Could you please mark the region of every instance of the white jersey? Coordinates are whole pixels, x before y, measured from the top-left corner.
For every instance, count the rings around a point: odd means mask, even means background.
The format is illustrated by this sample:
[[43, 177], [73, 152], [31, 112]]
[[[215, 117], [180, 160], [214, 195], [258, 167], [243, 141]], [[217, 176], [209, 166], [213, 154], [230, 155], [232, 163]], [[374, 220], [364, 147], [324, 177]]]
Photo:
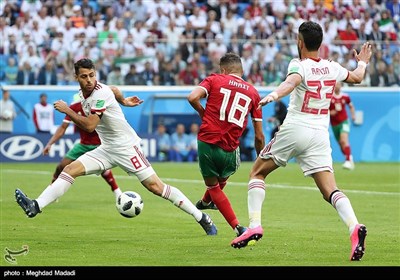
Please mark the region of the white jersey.
[[47, 103], [44, 107], [41, 103], [36, 103], [34, 106], [34, 117], [36, 121], [39, 130], [43, 131], [47, 131], [50, 132], [54, 125], [54, 109], [53, 105]]
[[103, 113], [100, 121], [96, 128], [96, 132], [97, 132], [101, 141], [101, 145], [105, 148], [110, 149], [122, 149], [140, 144], [141, 139], [127, 121], [118, 102], [117, 101], [113, 92], [107, 85], [97, 82], [97, 83], [93, 91], [89, 97], [85, 99], [81, 90], [80, 90], [79, 95], [81, 99], [82, 107], [84, 112], [87, 116], [94, 113]]
[[[2, 99], [1, 101], [0, 99], [0, 118], [1, 116], [0, 120], [0, 132], [13, 132], [13, 121], [17, 114], [15, 109], [14, 104], [11, 100], [6, 100]], [[1, 119], [4, 118], [6, 119]]]
[[308, 58], [303, 60], [297, 59], [292, 59], [288, 67], [288, 75], [296, 73], [302, 77], [302, 82], [291, 92], [287, 115], [283, 123], [296, 123], [296, 124], [319, 129], [328, 129], [330, 120], [329, 117], [329, 108], [331, 99], [334, 92], [336, 81], [343, 81], [347, 78], [349, 74], [348, 70], [336, 62], [323, 59], [314, 59]]

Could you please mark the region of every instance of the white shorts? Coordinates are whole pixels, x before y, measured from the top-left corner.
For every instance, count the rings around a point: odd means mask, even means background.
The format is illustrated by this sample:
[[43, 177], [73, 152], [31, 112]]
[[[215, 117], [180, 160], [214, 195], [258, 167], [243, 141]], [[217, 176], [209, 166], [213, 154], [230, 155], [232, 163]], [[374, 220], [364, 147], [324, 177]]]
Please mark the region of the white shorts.
[[104, 149], [102, 145], [91, 151], [85, 153], [77, 159], [84, 165], [85, 169], [86, 175], [93, 174], [100, 174], [104, 171], [112, 168], [118, 166], [126, 172], [129, 176], [134, 175], [138, 178], [140, 182], [148, 178], [155, 173], [155, 172], [151, 165], [145, 156], [140, 146], [141, 145], [125, 148], [127, 149]]
[[272, 158], [278, 166], [285, 166], [290, 159], [295, 158], [299, 164], [303, 172], [304, 176], [309, 176], [314, 173], [327, 170], [333, 173], [331, 150], [329, 138], [329, 131], [320, 129], [311, 128], [296, 124], [287, 123], [282, 125], [271, 141], [264, 147], [259, 156], [266, 159]]

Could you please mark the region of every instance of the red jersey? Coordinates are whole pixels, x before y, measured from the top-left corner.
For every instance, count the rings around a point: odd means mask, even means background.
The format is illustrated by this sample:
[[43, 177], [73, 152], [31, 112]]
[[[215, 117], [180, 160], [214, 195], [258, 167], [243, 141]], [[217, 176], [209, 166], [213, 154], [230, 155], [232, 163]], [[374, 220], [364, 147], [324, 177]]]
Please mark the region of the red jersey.
[[215, 74], [211, 74], [198, 85], [205, 89], [207, 94], [207, 101], [204, 114], [198, 135], [198, 140], [211, 144], [214, 144], [226, 151], [234, 151], [239, 145], [239, 139], [247, 126], [249, 112], [253, 120], [262, 121], [262, 110], [257, 110], [258, 104], [260, 100], [260, 95], [254, 86], [235, 75]]
[[346, 103], [347, 105], [351, 103], [351, 100], [349, 95], [345, 93], [341, 93], [340, 95], [333, 94], [332, 96], [329, 110], [335, 110], [337, 113], [334, 115], [330, 115], [330, 117], [331, 125], [334, 126], [338, 125], [344, 121], [348, 119], [348, 117], [346, 109]]
[[[100, 139], [96, 131], [94, 131], [91, 133], [85, 131], [76, 126], [77, 129], [80, 134], [80, 143], [84, 145], [100, 145], [101, 143]], [[80, 102], [75, 102], [77, 103], [74, 103], [69, 106], [72, 110], [80, 115], [85, 115]], [[67, 115], [66, 115], [63, 121], [66, 122], [70, 123], [72, 122], [71, 118]]]

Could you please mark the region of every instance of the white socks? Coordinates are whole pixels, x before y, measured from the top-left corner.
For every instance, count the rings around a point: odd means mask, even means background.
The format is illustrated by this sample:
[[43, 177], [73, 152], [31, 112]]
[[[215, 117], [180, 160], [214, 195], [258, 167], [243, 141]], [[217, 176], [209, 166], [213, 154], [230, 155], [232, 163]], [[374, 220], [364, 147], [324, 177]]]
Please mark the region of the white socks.
[[331, 195], [331, 204], [337, 211], [339, 215], [342, 220], [346, 225], [347, 226], [350, 233], [351, 234], [358, 221], [355, 214], [351, 204], [350, 201], [345, 194], [340, 191], [337, 191]]
[[74, 178], [64, 172], [62, 172], [56, 180], [44, 190], [41, 194], [36, 200], [38, 203], [40, 209], [42, 209], [63, 195], [70, 187], [74, 182]]
[[261, 213], [263, 202], [265, 198], [265, 183], [263, 180], [257, 179], [253, 179], [249, 181], [248, 186], [248, 204], [249, 224], [249, 228], [254, 228], [260, 225], [261, 225]]
[[118, 188], [113, 191], [113, 192], [116, 198], [117, 200], [118, 198], [122, 193], [122, 192], [120, 188]]
[[187, 213], [193, 216], [196, 220], [196, 221], [200, 221], [202, 217], [202, 212], [196, 208], [194, 204], [178, 189], [175, 187], [165, 184], [164, 183], [164, 188], [161, 196], [166, 199], [173, 203], [173, 204]]

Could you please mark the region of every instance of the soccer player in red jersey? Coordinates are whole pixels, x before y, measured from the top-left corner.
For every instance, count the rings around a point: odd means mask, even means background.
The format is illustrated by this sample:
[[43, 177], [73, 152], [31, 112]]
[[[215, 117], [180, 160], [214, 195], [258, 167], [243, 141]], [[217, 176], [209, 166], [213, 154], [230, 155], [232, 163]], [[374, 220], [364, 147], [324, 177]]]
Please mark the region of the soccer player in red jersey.
[[346, 108], [348, 105], [353, 123], [355, 120], [355, 108], [353, 104], [349, 95], [345, 93], [341, 92], [342, 83], [337, 81], [335, 89], [333, 97], [332, 95], [329, 111], [330, 109], [330, 120], [332, 129], [334, 136], [340, 147], [342, 152], [345, 157], [345, 161], [342, 167], [349, 170], [354, 170], [354, 165], [353, 158], [351, 154], [351, 149], [349, 141], [350, 125]]
[[[76, 127], [80, 135], [80, 143], [75, 144], [73, 148], [68, 151], [68, 152], [57, 166], [53, 175], [52, 183], [56, 180], [64, 168], [66, 166], [75, 160], [81, 155], [99, 146], [101, 142], [99, 137], [96, 131], [91, 132], [87, 132], [77, 126]], [[48, 155], [52, 145], [58, 141], [65, 133], [70, 123], [73, 123], [70, 117], [66, 115], [61, 125], [57, 129], [46, 145], [43, 150], [43, 155]], [[118, 186], [111, 170], [107, 170], [103, 172], [102, 171], [101, 175], [111, 188], [117, 199], [122, 192]], [[70, 107], [73, 111], [81, 115], [84, 115], [82, 108], [81, 102], [78, 101], [71, 104]], [[120, 90], [117, 87], [109, 86], [114, 91]]]
[[[255, 87], [242, 79], [243, 71], [241, 58], [233, 53], [228, 53], [220, 58], [220, 74], [212, 74], [204, 79], [188, 96], [188, 100], [191, 105], [198, 113], [202, 120], [198, 134], [198, 155], [200, 170], [207, 189], [202, 199], [195, 204], [198, 209], [218, 209], [238, 236], [244, 232], [245, 227], [241, 226], [227, 196], [223, 191], [229, 177], [236, 172], [240, 164], [240, 157], [239, 140], [247, 125], [250, 113], [255, 133], [254, 146], [258, 154], [264, 145], [264, 136], [262, 126], [262, 111], [257, 108], [261, 97]], [[204, 108], [200, 101], [204, 98], [208, 98]]]

